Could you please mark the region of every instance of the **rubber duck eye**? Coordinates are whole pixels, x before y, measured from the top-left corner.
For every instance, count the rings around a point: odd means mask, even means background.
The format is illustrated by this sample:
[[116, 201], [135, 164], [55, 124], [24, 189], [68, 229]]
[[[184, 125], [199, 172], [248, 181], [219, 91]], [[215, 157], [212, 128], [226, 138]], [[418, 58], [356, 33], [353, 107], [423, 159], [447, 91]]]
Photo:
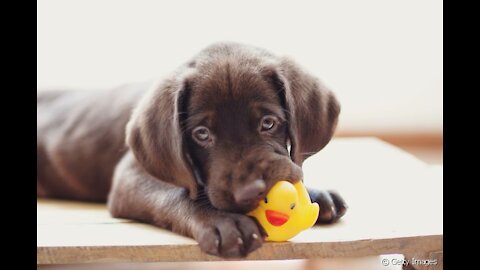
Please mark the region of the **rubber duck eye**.
[[264, 200], [265, 203], [268, 203], [267, 197], [265, 197]]
[[290, 209], [294, 210], [293, 209], [295, 208], [296, 204], [294, 203], [293, 202], [290, 206]]

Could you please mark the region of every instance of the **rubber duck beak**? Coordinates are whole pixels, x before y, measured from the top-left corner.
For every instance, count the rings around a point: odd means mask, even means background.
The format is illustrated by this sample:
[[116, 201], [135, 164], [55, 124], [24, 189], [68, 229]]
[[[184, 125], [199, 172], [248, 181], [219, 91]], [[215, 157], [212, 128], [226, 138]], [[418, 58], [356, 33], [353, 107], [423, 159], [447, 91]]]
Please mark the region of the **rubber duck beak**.
[[272, 210], [266, 210], [265, 212], [268, 222], [274, 226], [280, 226], [287, 222], [289, 218], [289, 216], [288, 215], [281, 212], [276, 211]]

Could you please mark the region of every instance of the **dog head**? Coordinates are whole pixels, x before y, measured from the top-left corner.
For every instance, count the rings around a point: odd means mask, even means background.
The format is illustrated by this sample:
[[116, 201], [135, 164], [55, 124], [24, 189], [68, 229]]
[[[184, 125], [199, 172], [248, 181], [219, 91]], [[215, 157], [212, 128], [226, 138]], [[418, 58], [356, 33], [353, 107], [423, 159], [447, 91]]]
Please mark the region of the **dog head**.
[[215, 208], [237, 212], [246, 212], [255, 208], [270, 188], [279, 180], [296, 181], [302, 179], [301, 165], [305, 159], [322, 149], [331, 139], [336, 125], [340, 107], [333, 94], [314, 77], [308, 74], [289, 59], [276, 57], [263, 50], [238, 44], [224, 43], [210, 46], [149, 92], [138, 105], [127, 127], [127, 142], [140, 164], [152, 175], [162, 180], [187, 188], [192, 198], [196, 198], [199, 193], [199, 186], [203, 186], [202, 192]]

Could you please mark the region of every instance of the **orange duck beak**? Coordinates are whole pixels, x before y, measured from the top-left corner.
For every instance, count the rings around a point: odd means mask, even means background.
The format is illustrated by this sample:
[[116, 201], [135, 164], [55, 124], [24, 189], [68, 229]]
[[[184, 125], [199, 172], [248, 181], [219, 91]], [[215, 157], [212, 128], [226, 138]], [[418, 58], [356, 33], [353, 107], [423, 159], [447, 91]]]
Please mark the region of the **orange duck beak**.
[[265, 212], [268, 222], [274, 226], [280, 226], [287, 222], [289, 218], [289, 216], [288, 215], [281, 212], [276, 211], [272, 210], [266, 210]]

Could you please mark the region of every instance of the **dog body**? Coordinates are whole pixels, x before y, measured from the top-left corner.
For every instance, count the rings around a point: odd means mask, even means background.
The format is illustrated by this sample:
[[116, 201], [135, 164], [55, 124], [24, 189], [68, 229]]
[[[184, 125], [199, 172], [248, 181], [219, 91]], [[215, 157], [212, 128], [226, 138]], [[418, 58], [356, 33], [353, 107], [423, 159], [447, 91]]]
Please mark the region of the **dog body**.
[[[275, 56], [262, 49], [235, 43], [217, 43], [206, 48], [167, 77], [152, 83], [127, 85], [109, 91], [83, 92], [47, 92], [37, 95], [37, 196], [93, 201], [106, 201], [113, 216], [133, 219], [153, 224], [196, 239], [202, 250], [210, 254], [228, 257], [244, 256], [261, 246], [265, 234], [255, 221], [243, 214], [255, 208], [269, 190], [278, 180], [297, 181], [302, 179], [301, 165], [306, 158], [322, 149], [332, 137], [340, 109], [334, 95], [315, 78], [304, 71], [289, 59]], [[333, 192], [310, 190], [310, 195], [322, 208], [318, 222], [332, 222], [344, 215], [346, 207], [340, 196]]]

